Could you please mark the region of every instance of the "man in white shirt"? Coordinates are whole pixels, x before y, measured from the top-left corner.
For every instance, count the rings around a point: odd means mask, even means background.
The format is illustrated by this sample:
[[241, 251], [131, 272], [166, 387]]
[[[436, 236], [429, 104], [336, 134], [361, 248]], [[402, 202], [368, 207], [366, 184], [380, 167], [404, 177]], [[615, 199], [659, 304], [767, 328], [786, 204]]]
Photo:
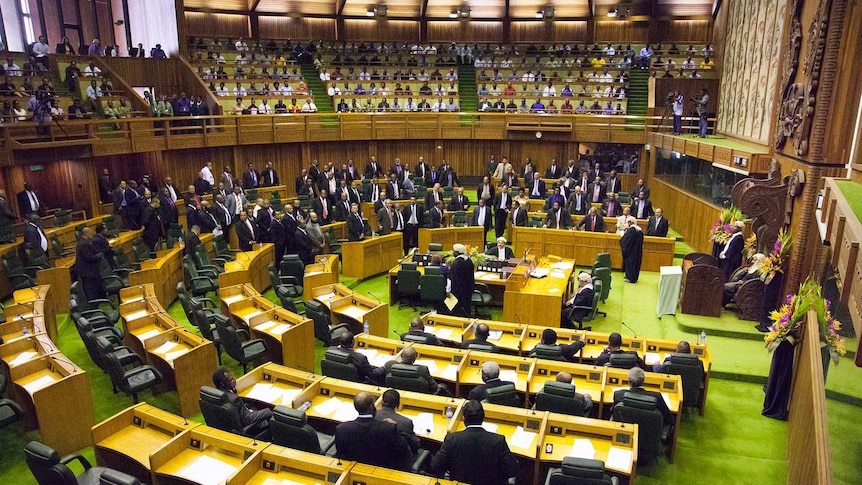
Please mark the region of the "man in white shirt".
[[447, 109], [447, 105], [443, 100], [442, 98], [438, 98], [438, 99], [434, 104], [432, 107], [432, 111], [435, 112], [445, 112]]
[[417, 104], [413, 101], [412, 97], [408, 98], [407, 102], [404, 104], [403, 111], [417, 111]]
[[448, 104], [446, 106], [446, 111], [453, 112], [459, 112], [460, 110], [460, 106], [453, 100], [455, 99], [450, 97]]
[[[84, 77], [98, 77], [101, 72], [100, 68], [98, 67], [91, 61], [85, 69], [84, 72]], [[8, 73], [8, 67], [7, 69], [7, 75]]]
[[535, 76], [532, 72], [531, 70], [527, 70], [527, 71], [522, 77], [522, 82], [534, 82], [535, 80]]
[[48, 70], [48, 59], [47, 57], [50, 52], [50, 48], [45, 37], [46, 36], [40, 36], [37, 42], [33, 44], [32, 50], [36, 58], [37, 62], [41, 63]]
[[6, 76], [21, 76], [22, 73], [20, 67], [16, 64], [11, 56], [7, 58], [7, 62], [2, 66], [6, 72]]
[[213, 166], [212, 162], [208, 162], [201, 170], [201, 175], [202, 179], [208, 182], [211, 186], [215, 186], [215, 181], [214, 176], [212, 170], [212, 166]]
[[233, 89], [233, 95], [236, 97], [245, 97], [247, 93], [246, 89], [239, 83], [236, 83], [236, 85]]
[[312, 113], [317, 112], [318, 109], [314, 103], [311, 98], [307, 98], [306, 103], [302, 106], [301, 111], [305, 113]]
[[557, 91], [552, 82], [550, 81], [549, 81], [547, 86], [543, 89], [542, 95], [545, 97], [553, 97], [557, 95]]
[[220, 83], [220, 84], [216, 89], [215, 94], [218, 96], [228, 96], [230, 93], [228, 89], [226, 87], [224, 83]]
[[247, 52], [249, 49], [248, 45], [241, 37], [236, 41], [235, 46], [236, 50], [242, 52]]

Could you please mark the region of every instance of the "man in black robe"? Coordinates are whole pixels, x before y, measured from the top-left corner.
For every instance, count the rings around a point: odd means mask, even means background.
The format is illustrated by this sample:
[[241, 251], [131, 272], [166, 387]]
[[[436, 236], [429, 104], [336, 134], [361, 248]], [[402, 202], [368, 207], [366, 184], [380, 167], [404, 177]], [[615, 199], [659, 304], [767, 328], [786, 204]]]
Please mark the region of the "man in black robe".
[[637, 224], [636, 219], [632, 216], [628, 216], [626, 223], [627, 227], [620, 240], [620, 244], [623, 258], [623, 266], [626, 282], [634, 283], [638, 280], [642, 261], [643, 245], [644, 236], [642, 231]]
[[452, 314], [460, 316], [469, 317], [475, 277], [473, 264], [466, 252], [466, 247], [461, 244], [453, 244], [453, 254], [455, 258], [451, 265], [449, 273], [449, 292], [458, 299], [457, 305], [452, 310]]

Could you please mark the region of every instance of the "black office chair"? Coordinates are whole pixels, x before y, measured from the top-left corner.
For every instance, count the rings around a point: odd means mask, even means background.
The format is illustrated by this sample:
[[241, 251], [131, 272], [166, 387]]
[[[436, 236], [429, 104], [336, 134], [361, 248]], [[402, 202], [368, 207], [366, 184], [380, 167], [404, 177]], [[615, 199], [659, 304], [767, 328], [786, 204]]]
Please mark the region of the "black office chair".
[[314, 324], [314, 332], [315, 338], [321, 341], [325, 347], [330, 347], [335, 342], [339, 342], [342, 334], [349, 332], [349, 327], [347, 323], [340, 323], [336, 325], [332, 325], [328, 308], [320, 302], [316, 300], [310, 300], [305, 303], [306, 316], [312, 319]]
[[475, 343], [470, 343], [467, 348], [468, 350], [477, 351], [488, 352], [493, 353], [497, 351], [493, 345], [489, 344]]
[[419, 296], [420, 300], [424, 306], [430, 306], [433, 310], [446, 299], [446, 278], [440, 274], [440, 267], [426, 267], [424, 273], [420, 278], [420, 289]]
[[[0, 430], [18, 421], [25, 411], [15, 402], [9, 399], [0, 399]], [[4, 392], [0, 391], [0, 396], [2, 396]]]
[[202, 337], [209, 341], [213, 342], [216, 350], [218, 364], [222, 365], [222, 360], [221, 356], [222, 350], [221, 340], [217, 330], [214, 330], [203, 310], [199, 309], [192, 312], [189, 318], [190, 323], [197, 327]]
[[139, 479], [116, 470], [111, 469], [107, 469], [99, 476], [99, 485], [140, 485], [141, 483]]
[[269, 441], [270, 435], [267, 421], [255, 423], [243, 426], [240, 416], [241, 408], [232, 403], [227, 393], [221, 390], [208, 386], [202, 386], [199, 393], [199, 402], [202, 414], [207, 425], [221, 430], [257, 439]]
[[[592, 302], [590, 306], [571, 306], [567, 319], [576, 328], [580, 330], [590, 331], [593, 328], [590, 326], [584, 326], [583, 322], [591, 321], [595, 319], [598, 309], [598, 305], [601, 295], [601, 290], [594, 285], [594, 294]], [[587, 310], [587, 314], [579, 320], [575, 319], [574, 312], [577, 310]]]
[[277, 269], [275, 262], [268, 263], [268, 271], [270, 278], [272, 287], [282, 306], [292, 312], [297, 314], [297, 309], [295, 299], [302, 296], [304, 291], [303, 287], [299, 285], [295, 278], [291, 276], [280, 276]]
[[566, 361], [562, 354], [562, 346], [555, 344], [548, 345], [546, 344], [538, 344], [529, 355], [530, 358], [538, 358], [547, 360], [562, 361]]
[[699, 409], [699, 414], [703, 416], [703, 402], [704, 398], [703, 394], [705, 381], [705, 375], [703, 363], [695, 354], [676, 353], [672, 353], [668, 362], [663, 364], [662, 368], [662, 372], [681, 376], [683, 392], [683, 407], [695, 407]]
[[321, 362], [321, 371], [324, 376], [357, 382], [362, 382], [357, 369], [354, 364], [349, 354], [345, 351], [339, 348], [330, 348], [326, 350], [324, 358]]
[[421, 378], [418, 372], [418, 366], [410, 364], [397, 363], [392, 365], [385, 378], [385, 386], [396, 389], [424, 393], [431, 393], [428, 382]]
[[439, 252], [443, 250], [443, 244], [441, 243], [429, 243], [429, 252]]
[[81, 315], [91, 320], [95, 318], [95, 315], [103, 316], [113, 324], [118, 323], [121, 317], [118, 304], [111, 300], [107, 299], [98, 299], [88, 300], [79, 282], [76, 281], [71, 284], [70, 291], [70, 307], [73, 312], [77, 312]]
[[[602, 283], [600, 291], [600, 300], [603, 304], [607, 300], [611, 287], [612, 278], [611, 275], [611, 268], [607, 267], [596, 267], [593, 271], [591, 276]], [[606, 316], [606, 313], [600, 311], [596, 313]]]
[[190, 257], [187, 255], [183, 257], [183, 266], [185, 277], [189, 284], [188, 289], [193, 296], [203, 296], [210, 292], [217, 291], [218, 289], [217, 275], [207, 271], [199, 271]]
[[577, 416], [586, 416], [589, 414], [584, 411], [585, 407], [585, 399], [576, 393], [576, 388], [574, 384], [554, 381], [546, 381], [542, 390], [537, 393], [535, 407], [537, 411], [548, 411], [563, 414]]
[[634, 424], [638, 424], [638, 464], [649, 464], [662, 452], [662, 441], [666, 441], [670, 431], [669, 427], [664, 426], [663, 416], [657, 408], [657, 401], [655, 397], [631, 392], [626, 392], [622, 401], [613, 406], [612, 411], [613, 421]]
[[248, 334], [245, 330], [237, 329], [228, 322], [222, 322], [216, 321], [216, 328], [222, 345], [226, 353], [232, 358], [238, 361], [243, 366], [243, 373], [247, 372], [248, 364], [264, 356], [267, 350], [265, 343], [262, 339], [256, 339], [248, 340]]
[[[41, 485], [98, 485], [101, 474], [108, 469], [103, 467], [93, 467], [88, 460], [78, 453], [71, 454], [61, 458], [58, 452], [50, 447], [37, 441], [31, 441], [25, 447], [24, 452], [26, 462], [37, 483]], [[83, 468], [83, 472], [77, 476], [67, 465], [74, 461], [78, 461]]]
[[424, 335], [412, 335], [408, 333], [405, 333], [400, 336], [401, 341], [411, 343], [431, 344], [430, 339]]
[[605, 473], [605, 463], [599, 460], [590, 459], [567, 456], [562, 459], [562, 464], [561, 468], [550, 468], [546, 477], [545, 485], [618, 485], [618, 478]]
[[399, 310], [409, 306], [416, 312], [416, 301], [420, 293], [420, 282], [421, 274], [417, 269], [417, 263], [402, 263], [401, 267], [397, 273], [397, 278], [396, 291], [399, 298]]
[[118, 356], [112, 353], [105, 354], [105, 362], [108, 373], [115, 388], [132, 397], [135, 404], [138, 404], [138, 394], [145, 390], [150, 389], [162, 381], [163, 376], [158, 370], [151, 366], [143, 364], [138, 355], [136, 360], [139, 365], [128, 370], [125, 369], [120, 361]]
[[[123, 342], [118, 340], [113, 336], [102, 336], [96, 337], [89, 331], [84, 333], [87, 338], [93, 339], [102, 359], [103, 363], [106, 361], [106, 354], [113, 354], [124, 368], [135, 363], [140, 361], [140, 357], [130, 349], [122, 344]], [[108, 366], [104, 365], [101, 369], [106, 370]]]
[[297, 254], [285, 254], [282, 260], [279, 264], [279, 272], [281, 276], [291, 276], [298, 282], [303, 281], [305, 266]]
[[325, 454], [329, 452], [334, 444], [334, 437], [318, 432], [308, 423], [306, 414], [302, 411], [293, 409], [283, 406], [274, 406], [273, 411], [273, 417], [270, 423], [270, 429], [272, 436], [272, 443], [278, 445], [311, 453], [320, 454]]
[[176, 287], [177, 296], [186, 315], [190, 320], [193, 311], [198, 310], [202, 310], [206, 316], [207, 320], [213, 325], [217, 319], [227, 323], [228, 317], [224, 315], [212, 299], [203, 297], [194, 297], [189, 294], [183, 282], [179, 282]]
[[609, 367], [623, 369], [629, 369], [638, 366], [638, 354], [633, 351], [623, 351], [619, 352], [615, 352], [611, 353], [608, 365]]
[[480, 309], [487, 308], [490, 306], [493, 299], [487, 284], [483, 283], [474, 283], [473, 293], [471, 295], [471, 304], [473, 311], [473, 316], [476, 318], [490, 318], [490, 315], [480, 313]]
[[488, 389], [486, 397], [483, 401], [488, 403], [514, 407], [522, 407], [521, 401], [517, 394], [516, 389], [514, 384], [505, 384], [505, 385], [494, 387]]

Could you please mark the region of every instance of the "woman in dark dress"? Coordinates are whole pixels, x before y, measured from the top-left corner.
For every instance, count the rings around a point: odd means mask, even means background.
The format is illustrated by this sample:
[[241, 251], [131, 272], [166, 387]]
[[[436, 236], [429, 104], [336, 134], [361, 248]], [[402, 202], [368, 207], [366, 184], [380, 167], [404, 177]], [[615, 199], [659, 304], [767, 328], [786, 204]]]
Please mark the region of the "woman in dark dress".
[[644, 236], [634, 217], [629, 216], [626, 223], [627, 227], [620, 240], [620, 244], [623, 258], [623, 267], [625, 274], [625, 281], [634, 283], [638, 280], [642, 261], [643, 245]]

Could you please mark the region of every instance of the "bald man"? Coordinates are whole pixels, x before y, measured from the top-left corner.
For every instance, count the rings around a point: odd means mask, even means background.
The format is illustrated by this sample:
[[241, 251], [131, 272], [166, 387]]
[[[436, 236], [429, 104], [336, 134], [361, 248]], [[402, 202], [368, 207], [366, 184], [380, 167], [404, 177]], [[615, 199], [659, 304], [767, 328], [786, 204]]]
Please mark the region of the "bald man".
[[409, 468], [411, 456], [411, 449], [407, 437], [401, 432], [393, 421], [389, 420], [380, 421], [375, 419], [376, 410], [375, 405], [376, 397], [366, 392], [358, 392], [354, 398], [354, 407], [359, 415], [355, 420], [339, 424], [336, 428], [335, 437], [338, 458], [344, 459], [387, 468], [403, 470]]

